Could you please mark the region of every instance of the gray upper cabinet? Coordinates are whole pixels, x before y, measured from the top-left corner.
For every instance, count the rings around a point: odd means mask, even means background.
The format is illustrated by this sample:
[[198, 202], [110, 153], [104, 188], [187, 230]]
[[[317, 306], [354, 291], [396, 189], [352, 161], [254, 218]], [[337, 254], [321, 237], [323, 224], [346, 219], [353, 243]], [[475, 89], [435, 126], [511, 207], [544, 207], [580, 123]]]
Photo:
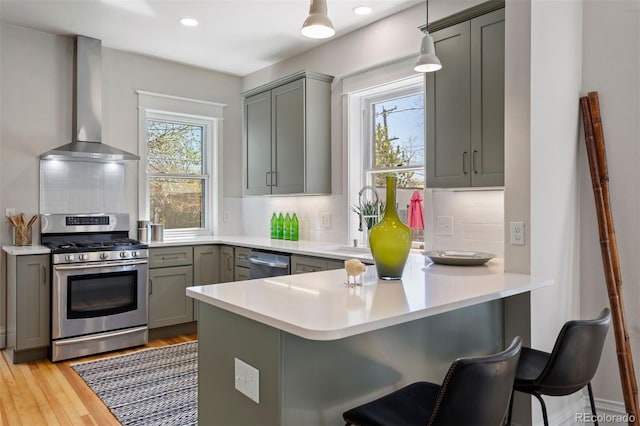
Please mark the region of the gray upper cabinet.
[[500, 9], [443, 29], [433, 33], [437, 54], [443, 65], [441, 71], [426, 74], [427, 170], [427, 186], [432, 188], [498, 186], [504, 185], [504, 9]]
[[243, 191], [246, 195], [311, 194], [331, 192], [330, 144], [330, 110], [331, 82], [334, 77], [308, 72], [300, 72], [244, 93], [244, 128]]

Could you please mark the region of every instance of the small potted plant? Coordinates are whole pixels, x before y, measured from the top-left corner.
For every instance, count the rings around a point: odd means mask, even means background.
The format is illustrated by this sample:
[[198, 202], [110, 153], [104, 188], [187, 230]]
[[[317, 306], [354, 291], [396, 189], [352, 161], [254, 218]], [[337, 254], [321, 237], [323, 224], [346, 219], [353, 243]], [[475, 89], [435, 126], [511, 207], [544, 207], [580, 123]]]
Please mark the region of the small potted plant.
[[379, 221], [380, 217], [384, 214], [385, 208], [385, 202], [368, 201], [364, 201], [361, 205], [352, 205], [352, 211], [359, 215], [360, 219], [364, 223], [360, 223], [359, 229], [364, 230], [363, 226], [365, 223], [368, 231]]

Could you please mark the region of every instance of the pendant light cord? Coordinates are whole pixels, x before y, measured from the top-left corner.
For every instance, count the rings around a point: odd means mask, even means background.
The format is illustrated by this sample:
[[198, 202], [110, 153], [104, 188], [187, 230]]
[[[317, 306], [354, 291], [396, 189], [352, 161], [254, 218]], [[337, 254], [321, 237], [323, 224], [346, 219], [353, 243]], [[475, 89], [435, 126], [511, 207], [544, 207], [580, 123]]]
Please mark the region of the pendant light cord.
[[429, 11], [428, 10], [428, 0], [426, 0], [426, 18], [425, 29], [425, 33], [427, 33], [429, 32], [428, 27], [428, 15]]

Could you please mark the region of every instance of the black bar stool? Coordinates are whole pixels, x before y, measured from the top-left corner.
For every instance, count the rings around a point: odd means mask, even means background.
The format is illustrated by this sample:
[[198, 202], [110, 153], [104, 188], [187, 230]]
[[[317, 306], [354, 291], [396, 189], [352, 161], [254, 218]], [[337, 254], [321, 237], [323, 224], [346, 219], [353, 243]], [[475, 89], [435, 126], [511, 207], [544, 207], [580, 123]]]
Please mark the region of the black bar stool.
[[347, 411], [342, 415], [347, 425], [478, 425], [484, 426], [499, 425], [503, 422], [508, 406], [522, 341], [520, 337], [515, 337], [508, 348], [497, 354], [476, 357], [460, 358], [453, 362], [446, 375], [442, 385], [426, 382], [416, 382], [378, 399]]
[[[593, 416], [597, 418], [591, 385], [591, 381], [596, 372], [601, 356], [606, 336], [611, 320], [610, 309], [604, 308], [597, 319], [589, 320], [575, 320], [566, 322], [561, 329], [551, 353], [524, 347], [519, 360], [513, 390], [530, 394], [536, 397], [541, 405], [545, 426], [549, 426], [546, 406], [541, 395], [562, 396], [573, 394], [587, 386]], [[508, 423], [511, 424], [513, 397], [512, 393], [509, 409]]]

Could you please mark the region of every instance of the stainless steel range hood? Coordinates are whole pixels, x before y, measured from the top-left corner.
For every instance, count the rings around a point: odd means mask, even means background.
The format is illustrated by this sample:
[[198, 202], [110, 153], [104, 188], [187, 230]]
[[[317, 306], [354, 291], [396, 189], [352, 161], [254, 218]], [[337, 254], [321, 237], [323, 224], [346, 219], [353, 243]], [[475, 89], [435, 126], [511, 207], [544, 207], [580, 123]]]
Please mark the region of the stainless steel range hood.
[[101, 119], [102, 109], [102, 74], [101, 41], [96, 39], [77, 35], [75, 42], [74, 67], [75, 71], [74, 78], [73, 127], [74, 131], [73, 142], [56, 148], [42, 154], [40, 159], [51, 159], [85, 161], [119, 162], [140, 160], [139, 156], [102, 143]]

